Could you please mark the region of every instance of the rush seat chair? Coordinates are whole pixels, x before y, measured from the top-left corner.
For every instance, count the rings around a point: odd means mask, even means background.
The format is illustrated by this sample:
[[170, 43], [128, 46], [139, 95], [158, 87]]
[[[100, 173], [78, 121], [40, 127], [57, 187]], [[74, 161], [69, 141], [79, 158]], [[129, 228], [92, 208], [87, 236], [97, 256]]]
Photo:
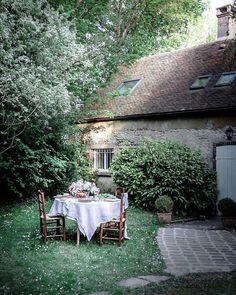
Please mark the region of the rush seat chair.
[[102, 223], [100, 224], [99, 237], [99, 242], [101, 246], [105, 240], [110, 240], [117, 241], [119, 246], [121, 246], [121, 245], [124, 240], [125, 226], [126, 220], [126, 216], [124, 208], [123, 192], [119, 195], [120, 201], [121, 199], [120, 206], [119, 216], [106, 223]]
[[44, 193], [40, 190], [38, 190], [38, 201], [39, 205], [40, 225], [40, 237], [43, 238], [44, 242], [46, 242], [48, 238], [60, 238], [64, 241], [66, 241], [66, 236], [65, 219], [63, 215], [50, 216], [46, 213], [45, 204], [45, 200]]

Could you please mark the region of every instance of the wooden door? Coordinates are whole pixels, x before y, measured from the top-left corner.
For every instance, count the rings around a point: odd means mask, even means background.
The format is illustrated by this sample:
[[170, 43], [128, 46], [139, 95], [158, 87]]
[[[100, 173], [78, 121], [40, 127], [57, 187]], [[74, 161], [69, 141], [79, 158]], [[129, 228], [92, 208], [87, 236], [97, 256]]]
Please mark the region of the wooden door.
[[218, 197], [218, 201], [226, 197], [232, 198], [235, 202], [236, 200], [236, 145], [227, 145], [223, 146], [220, 146], [216, 147], [216, 161], [217, 181]]

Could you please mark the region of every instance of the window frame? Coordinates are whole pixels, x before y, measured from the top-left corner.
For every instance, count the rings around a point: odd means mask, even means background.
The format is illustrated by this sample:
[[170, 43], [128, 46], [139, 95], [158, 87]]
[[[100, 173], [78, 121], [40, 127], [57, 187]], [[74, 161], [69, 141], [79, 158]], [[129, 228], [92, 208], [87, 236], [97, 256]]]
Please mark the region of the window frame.
[[[116, 88], [116, 92], [117, 90], [120, 96], [125, 95], [130, 95], [136, 88], [140, 82], [141, 82], [142, 78], [134, 78], [136, 79], [125, 80]], [[125, 83], [132, 82], [134, 81], [138, 81], [137, 82], [132, 88], [131, 87], [128, 93], [121, 93], [120, 90], [125, 84]]]
[[[109, 173], [110, 166], [114, 155], [114, 148], [110, 148], [110, 147], [108, 148], [91, 148], [91, 154], [92, 166], [92, 170], [95, 170], [99, 172], [100, 173]], [[100, 163], [102, 163], [102, 168], [98, 168]], [[99, 157], [102, 157], [102, 159], [99, 159]], [[109, 157], [110, 155], [110, 159], [109, 161]]]
[[[197, 77], [194, 81], [190, 87], [190, 90], [204, 89], [207, 85], [212, 77], [212, 74], [208, 74], [206, 75], [202, 75]], [[198, 79], [202, 79], [203, 78], [207, 78], [206, 83], [204, 86], [193, 86], [196, 82]]]
[[[236, 77], [236, 71], [231, 71], [233, 72], [223, 72], [220, 76], [216, 82], [214, 86], [217, 87], [222, 87], [231, 85], [234, 81]], [[223, 76], [232, 75], [233, 73], [233, 76], [230, 82], [224, 83], [219, 83], [219, 81]]]

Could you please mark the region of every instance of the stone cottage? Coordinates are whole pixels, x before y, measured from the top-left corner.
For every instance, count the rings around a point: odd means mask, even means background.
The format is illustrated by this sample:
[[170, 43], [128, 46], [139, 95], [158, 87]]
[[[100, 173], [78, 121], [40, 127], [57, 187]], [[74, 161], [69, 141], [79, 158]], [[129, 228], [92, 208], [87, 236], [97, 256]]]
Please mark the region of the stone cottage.
[[[233, 57], [232, 46], [235, 35], [235, 21], [231, 18], [233, 8], [231, 4], [217, 9], [218, 25], [218, 41], [169, 53], [165, 53], [142, 58], [130, 66], [121, 66], [111, 83], [105, 88], [99, 90], [98, 94], [103, 97], [104, 103], [100, 105], [94, 105], [92, 109], [96, 111], [96, 116], [87, 119], [83, 126], [87, 131], [85, 137], [93, 163], [93, 168], [97, 170], [101, 181], [107, 186], [111, 181], [109, 167], [113, 157], [122, 146], [134, 146], [145, 137], [156, 139], [171, 139], [185, 143], [195, 149], [200, 149], [207, 163], [217, 169], [218, 179], [219, 199], [228, 195], [236, 199], [236, 173], [236, 147], [235, 136], [231, 134], [232, 130], [236, 130], [236, 63]], [[228, 129], [228, 139], [226, 135], [226, 129]]]

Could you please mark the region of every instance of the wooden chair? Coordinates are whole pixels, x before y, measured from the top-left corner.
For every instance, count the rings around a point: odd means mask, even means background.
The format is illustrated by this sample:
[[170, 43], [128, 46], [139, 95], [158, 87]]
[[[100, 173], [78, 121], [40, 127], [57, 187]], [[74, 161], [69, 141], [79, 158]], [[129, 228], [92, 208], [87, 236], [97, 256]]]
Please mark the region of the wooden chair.
[[120, 197], [124, 194], [125, 190], [123, 187], [117, 187], [115, 190], [115, 196], [118, 198], [122, 198]]
[[[115, 194], [116, 198], [122, 199], [120, 198], [123, 197], [124, 197], [124, 193], [126, 192], [126, 189], [122, 187], [117, 187], [115, 190]], [[126, 220], [126, 210], [123, 206], [123, 216]]]
[[121, 245], [124, 240], [125, 225], [126, 219], [126, 214], [124, 209], [123, 192], [122, 190], [122, 193], [118, 195], [121, 201], [120, 204], [120, 208], [119, 217], [115, 218], [110, 221], [106, 223], [101, 223], [100, 226], [99, 237], [99, 241], [100, 245], [103, 245], [103, 241], [105, 240], [109, 240], [118, 241], [118, 245], [121, 246]]
[[46, 242], [48, 238], [62, 238], [65, 242], [66, 240], [66, 236], [65, 219], [63, 215], [50, 216], [46, 213], [44, 193], [42, 191], [38, 190], [38, 201], [39, 205], [40, 225], [40, 237], [44, 239], [45, 243]]

